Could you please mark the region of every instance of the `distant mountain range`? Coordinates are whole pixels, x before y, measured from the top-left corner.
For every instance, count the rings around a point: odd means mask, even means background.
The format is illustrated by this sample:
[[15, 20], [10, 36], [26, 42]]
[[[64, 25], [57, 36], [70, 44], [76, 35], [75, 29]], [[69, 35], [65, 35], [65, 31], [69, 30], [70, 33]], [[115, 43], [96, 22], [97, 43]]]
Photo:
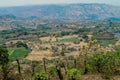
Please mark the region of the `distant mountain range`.
[[[0, 8], [0, 16], [7, 15], [7, 17], [13, 18], [17, 17], [26, 18], [34, 19], [32, 18], [39, 18], [45, 20], [52, 20], [67, 21], [67, 20], [71, 21], [88, 20], [115, 20], [120, 21], [120, 7], [118, 6], [109, 5], [105, 4], [65, 4], [67, 5], [63, 4], [65, 5], [42, 5], [26, 6], [12, 7], [4, 8]], [[2, 18], [1, 16], [0, 18]]]

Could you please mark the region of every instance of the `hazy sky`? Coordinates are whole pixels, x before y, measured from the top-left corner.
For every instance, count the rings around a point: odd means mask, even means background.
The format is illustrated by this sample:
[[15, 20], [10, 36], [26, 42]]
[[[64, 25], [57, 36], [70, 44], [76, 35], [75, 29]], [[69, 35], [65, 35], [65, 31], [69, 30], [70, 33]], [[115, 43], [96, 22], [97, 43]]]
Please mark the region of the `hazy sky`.
[[103, 3], [115, 5], [119, 5], [120, 7], [120, 0], [0, 0], [0, 7], [3, 6], [1, 7], [6, 6], [14, 6], [27, 5], [41, 4], [55, 4], [68, 3]]

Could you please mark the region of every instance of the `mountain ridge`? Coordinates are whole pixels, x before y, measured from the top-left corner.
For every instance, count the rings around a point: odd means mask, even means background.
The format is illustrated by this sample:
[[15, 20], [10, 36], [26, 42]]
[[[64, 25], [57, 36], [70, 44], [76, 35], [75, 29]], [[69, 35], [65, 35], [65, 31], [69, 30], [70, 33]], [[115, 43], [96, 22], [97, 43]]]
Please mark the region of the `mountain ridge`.
[[120, 18], [120, 8], [119, 6], [115, 6], [106, 4], [100, 4], [96, 3], [98, 4], [93, 3], [89, 4], [90, 3], [86, 4], [88, 3], [84, 4], [66, 4], [68, 5], [62, 4], [64, 5], [60, 4], [43, 5], [39, 5], [25, 6], [10, 7], [4, 8], [0, 8], [0, 15], [6, 15], [11, 14], [17, 16], [15, 17], [30, 18], [39, 18], [45, 20], [57, 20], [66, 21], [68, 20], [73, 21], [77, 20], [75, 21], [84, 20], [105, 20], [112, 17], [113, 18]]

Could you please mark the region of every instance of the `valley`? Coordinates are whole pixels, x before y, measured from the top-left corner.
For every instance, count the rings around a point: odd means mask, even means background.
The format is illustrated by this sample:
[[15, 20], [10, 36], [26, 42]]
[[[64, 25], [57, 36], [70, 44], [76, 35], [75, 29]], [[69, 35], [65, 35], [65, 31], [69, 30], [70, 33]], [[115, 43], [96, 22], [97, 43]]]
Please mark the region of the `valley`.
[[0, 8], [0, 80], [119, 80], [120, 78], [120, 23], [119, 19], [120, 7], [104, 4], [70, 4], [68, 5], [43, 5], [29, 6]]

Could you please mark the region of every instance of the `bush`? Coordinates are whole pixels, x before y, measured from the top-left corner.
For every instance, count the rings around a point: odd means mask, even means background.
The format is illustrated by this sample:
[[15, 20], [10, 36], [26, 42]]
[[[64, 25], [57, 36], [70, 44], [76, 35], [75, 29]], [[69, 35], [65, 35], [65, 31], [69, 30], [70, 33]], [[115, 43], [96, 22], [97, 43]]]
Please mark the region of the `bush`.
[[104, 75], [109, 73], [110, 74], [119, 74], [120, 60], [120, 52], [113, 52], [104, 54], [101, 53], [97, 54], [93, 54], [91, 57], [90, 55], [87, 61], [90, 67], [91, 65], [93, 72], [97, 71], [98, 72], [104, 74]]
[[71, 69], [67, 71], [68, 76], [70, 76], [72, 80], [77, 80], [75, 79], [81, 76], [81, 72], [78, 70], [74, 68]]
[[27, 50], [28, 48], [27, 44], [24, 43], [20, 41], [19, 40], [16, 44], [17, 47], [25, 47]]
[[59, 53], [63, 56], [65, 56], [65, 52], [63, 50]]
[[37, 73], [35, 76], [35, 80], [48, 80], [47, 77], [48, 76], [44, 73]]

